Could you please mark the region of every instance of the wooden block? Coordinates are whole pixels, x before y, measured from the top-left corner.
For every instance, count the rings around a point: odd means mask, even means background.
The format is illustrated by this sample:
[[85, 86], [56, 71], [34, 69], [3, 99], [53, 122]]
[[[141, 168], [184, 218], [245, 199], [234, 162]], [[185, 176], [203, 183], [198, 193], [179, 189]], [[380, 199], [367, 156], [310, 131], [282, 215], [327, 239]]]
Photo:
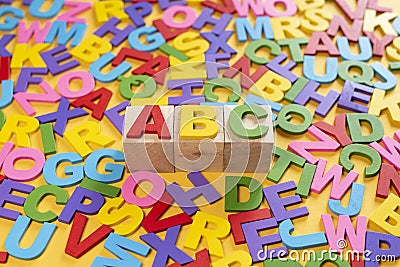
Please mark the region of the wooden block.
[[[159, 138], [158, 134], [147, 133], [143, 127], [143, 134], [127, 138], [127, 134], [139, 117], [146, 106], [129, 106], [126, 111], [124, 125], [123, 145], [125, 156], [125, 160], [131, 173], [138, 170], [152, 171], [164, 173], [173, 173], [174, 171], [173, 149], [174, 133], [173, 129], [174, 117], [174, 106], [161, 106], [159, 107], [163, 116], [164, 122], [170, 136]], [[150, 122], [146, 127], [152, 125]]]
[[[224, 106], [211, 106], [188, 105], [184, 106], [175, 106], [174, 141], [174, 158], [176, 171], [211, 171], [216, 172], [223, 171], [224, 139], [223, 117], [224, 111]], [[193, 115], [201, 114], [200, 117], [194, 117]], [[187, 130], [191, 128], [195, 130], [189, 132]], [[193, 119], [188, 121], [189, 117]], [[190, 132], [193, 133], [191, 137]], [[199, 127], [197, 130], [195, 127]]]
[[[272, 120], [272, 112], [270, 106], [266, 105], [259, 106], [251, 104], [247, 106], [252, 112], [258, 113], [257, 117], [244, 112], [242, 119], [237, 116], [238, 112], [232, 113], [234, 110], [238, 111], [246, 106], [230, 105], [224, 106], [224, 121], [225, 137], [224, 160], [224, 166], [225, 172], [232, 173], [252, 172], [253, 173], [268, 172], [271, 164], [274, 141], [274, 134]], [[238, 120], [242, 121], [241, 126], [239, 125], [234, 126], [235, 128], [256, 129], [264, 129], [268, 128], [267, 132], [259, 138], [255, 138], [250, 136], [245, 137], [245, 136], [240, 137], [236, 134], [237, 130], [231, 128], [231, 124]]]

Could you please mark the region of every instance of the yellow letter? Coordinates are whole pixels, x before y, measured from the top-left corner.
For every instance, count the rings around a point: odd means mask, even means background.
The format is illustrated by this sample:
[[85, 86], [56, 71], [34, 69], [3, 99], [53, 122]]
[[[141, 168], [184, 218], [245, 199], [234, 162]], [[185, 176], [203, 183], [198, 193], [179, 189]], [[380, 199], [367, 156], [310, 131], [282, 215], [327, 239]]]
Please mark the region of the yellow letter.
[[35, 132], [39, 127], [39, 123], [37, 119], [32, 117], [16, 114], [11, 114], [7, 119], [0, 133], [0, 142], [4, 143], [9, 142], [14, 132], [16, 139], [16, 145], [24, 147], [30, 147], [30, 139], [29, 135]]
[[209, 106], [191, 105], [181, 105], [180, 131], [180, 137], [183, 139], [196, 139], [213, 138], [217, 136], [218, 132], [218, 125], [215, 121], [216, 117], [216, 112], [214, 108]]
[[97, 21], [98, 22], [103, 23], [107, 21], [112, 17], [115, 17], [121, 20], [124, 19], [128, 18], [128, 16], [124, 11], [124, 3], [121, 1], [101, 1], [99, 2], [95, 2], [94, 5], [95, 13]]
[[21, 68], [25, 62], [29, 60], [31, 63], [33, 67], [40, 68], [47, 68], [46, 64], [41, 57], [39, 53], [41, 52], [50, 46], [50, 44], [36, 44], [28, 48], [28, 44], [22, 44], [16, 43], [10, 66], [12, 68]]
[[[191, 249], [197, 249], [199, 243], [202, 237], [206, 239], [208, 244], [208, 248], [211, 255], [215, 255], [220, 257], [224, 257], [223, 248], [220, 239], [224, 238], [228, 236], [230, 231], [230, 223], [225, 219], [209, 214], [198, 211], [195, 216], [188, 235], [185, 241], [184, 246]], [[207, 229], [207, 225], [211, 225], [211, 229]]]
[[369, 219], [391, 234], [400, 237], [400, 214], [396, 211], [400, 206], [400, 198], [393, 194], [390, 194], [387, 199], [383, 202], [375, 212]]
[[389, 96], [385, 97], [386, 91], [380, 90], [374, 90], [374, 92], [371, 98], [370, 105], [368, 112], [370, 114], [377, 115], [375, 116], [380, 116], [381, 112], [386, 109], [388, 109], [389, 113], [389, 118], [393, 124], [398, 125], [400, 125], [400, 107], [399, 109], [400, 101], [400, 94], [393, 94]]
[[[114, 142], [112, 138], [100, 134], [100, 127], [98, 123], [89, 121], [83, 123], [79, 126], [65, 132], [64, 136], [67, 140], [79, 154], [83, 157], [85, 157], [91, 153], [92, 149], [88, 146], [88, 142], [96, 144], [100, 146], [104, 147], [108, 146]], [[82, 137], [82, 133], [86, 133], [83, 135]]]
[[282, 100], [284, 96], [284, 92], [290, 89], [292, 85], [290, 81], [274, 72], [269, 70], [248, 90], [252, 93], [263, 97], [266, 99], [276, 102], [278, 102]]
[[[119, 197], [107, 201], [104, 206], [100, 210], [98, 216], [99, 221], [103, 224], [110, 226], [115, 226], [116, 224], [120, 224], [115, 229], [115, 233], [123, 236], [131, 234], [136, 231], [142, 221], [143, 217], [144, 217], [142, 209], [135, 205], [126, 204], [123, 206], [125, 202], [123, 198]], [[130, 219], [129, 223], [121, 224], [123, 222]]]
[[90, 35], [78, 46], [74, 48], [70, 51], [71, 54], [80, 60], [84, 61], [88, 63], [91, 63], [97, 60], [101, 55], [111, 51], [112, 47], [112, 45], [107, 41], [95, 35]]
[[295, 17], [287, 17], [285, 18], [271, 18], [271, 22], [274, 32], [274, 36], [275, 40], [279, 40], [289, 38], [301, 38], [305, 37], [305, 34], [299, 29], [300, 25], [300, 19]]

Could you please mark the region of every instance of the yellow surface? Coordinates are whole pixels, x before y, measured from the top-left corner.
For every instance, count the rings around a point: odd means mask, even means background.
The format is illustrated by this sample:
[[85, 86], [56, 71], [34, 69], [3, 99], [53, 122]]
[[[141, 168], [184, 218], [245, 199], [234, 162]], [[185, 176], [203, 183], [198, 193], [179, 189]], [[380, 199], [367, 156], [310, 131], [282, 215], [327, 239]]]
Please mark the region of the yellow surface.
[[[104, 248], [104, 241], [99, 244], [78, 260], [65, 254], [64, 250], [71, 226], [56, 221], [57, 229], [47, 248], [40, 258], [30, 261], [24, 261], [10, 257], [7, 266], [49, 266], [53, 264], [60, 267], [90, 266], [96, 256], [115, 257]], [[312, 194], [300, 205], [305, 205], [309, 208], [310, 216], [294, 220], [295, 230], [294, 234], [298, 235], [322, 231], [321, 214], [329, 214], [327, 203], [331, 185], [320, 194]], [[354, 156], [355, 169], [360, 175], [357, 182], [366, 184], [363, 207], [360, 215], [371, 216], [383, 200], [374, 197], [378, 177], [364, 178], [363, 171], [368, 162]], [[101, 134], [112, 137], [115, 141], [110, 148], [122, 150], [121, 136], [114, 127], [107, 119], [103, 119], [99, 124], [101, 128]], [[277, 143], [279, 147], [286, 149], [289, 142], [294, 141], [312, 141], [313, 139], [308, 133], [296, 136], [288, 135], [277, 129]], [[226, 219], [228, 214], [224, 212], [223, 198], [214, 204], [200, 207], [202, 212], [218, 216]], [[115, 92], [108, 107], [112, 107], [124, 100], [119, 93], [119, 81], [108, 84], [96, 83], [96, 89], [103, 86]], [[246, 244], [235, 246], [231, 235], [223, 240], [223, 249], [225, 256], [234, 251], [247, 251]], [[86, 32], [86, 37], [102, 24], [96, 21], [94, 10], [92, 9], [79, 16], [87, 18], [89, 26]], [[39, 230], [41, 225], [37, 223], [32, 223], [26, 235], [22, 241], [20, 246], [29, 246]], [[13, 223], [12, 221], [1, 219], [0, 234], [0, 250], [4, 250], [4, 241]], [[195, 251], [183, 247], [191, 226], [189, 225], [182, 228], [177, 245], [190, 255], [194, 257]], [[232, 57], [229, 63], [233, 64], [243, 53], [246, 44], [237, 42], [236, 35], [233, 35], [228, 43], [238, 50], [238, 55]], [[380, 117], [385, 126], [385, 135], [391, 136], [398, 128], [390, 123], [387, 111], [383, 111]], [[285, 174], [281, 182], [292, 180], [298, 182], [302, 169], [292, 166]], [[59, 215], [63, 207], [55, 205], [53, 197], [47, 197], [41, 204], [39, 208], [44, 210], [50, 208]], [[38, 115], [55, 111], [58, 105], [34, 103], [32, 104]], [[81, 124], [88, 121], [98, 123], [94, 118], [87, 116], [82, 118], [71, 120], [67, 125], [66, 131], [70, 131]], [[57, 146], [58, 152], [75, 151], [67, 140], [56, 135]], [[339, 152], [334, 153], [313, 153], [318, 157], [322, 157], [328, 160], [328, 167], [338, 162]], [[14, 102], [3, 110], [7, 118], [12, 114], [24, 114], [24, 111]], [[340, 79], [329, 85], [322, 85], [319, 91], [323, 94], [327, 93], [330, 89], [341, 90], [343, 83]], [[90, 216], [85, 234], [89, 233], [100, 225], [97, 215]], [[342, 14], [332, 1], [327, 1], [323, 6], [323, 10], [330, 14]], [[164, 175], [167, 180], [179, 180], [181, 184], [189, 185], [184, 173]], [[397, 1], [379, 0], [379, 5], [392, 7], [395, 13], [400, 13], [400, 6]], [[162, 11], [154, 5], [153, 13], [145, 19], [147, 25], [151, 25], [152, 20], [161, 17]], [[146, 258], [138, 257], [142, 261], [144, 267], [151, 266], [156, 252], [152, 250]], [[42, 149], [40, 133], [36, 132], [31, 139], [32, 147]], [[344, 110], [335, 107], [324, 120], [329, 123], [333, 123], [335, 114], [344, 113]], [[22, 1], [14, 1], [13, 5], [22, 8], [26, 14], [25, 19], [28, 23], [36, 19], [31, 17], [26, 7], [22, 7]], [[48, 76], [45, 79], [54, 89], [61, 74], [55, 77]], [[140, 228], [128, 238], [139, 240], [139, 236], [146, 233], [144, 229]], [[30, 183], [35, 186], [46, 184], [42, 175]], [[383, 230], [371, 222], [367, 225], [369, 230], [383, 232]], [[318, 67], [328, 55], [320, 52], [317, 56], [318, 60]], [[130, 47], [126, 41], [112, 51], [115, 55], [123, 47]], [[6, 47], [12, 52], [16, 46], [16, 38]], [[302, 75], [302, 65], [300, 64], [293, 70], [297, 75]], [[18, 69], [12, 69], [12, 78], [15, 82], [19, 74]], [[37, 85], [29, 86], [29, 92], [41, 92]], [[88, 70], [89, 64], [81, 61], [79, 69]], [[201, 240], [197, 251], [207, 247], [205, 240]], [[7, 204], [6, 207], [23, 212], [23, 208]], [[380, 61], [387, 67], [387, 60], [374, 57], [371, 61]], [[198, 3], [190, 2], [191, 7], [196, 5], [198, 15], [202, 7]], [[266, 50], [257, 52], [259, 56], [265, 56], [271, 58]], [[398, 263], [381, 263], [381, 266], [398, 266]], [[180, 210], [173, 207], [167, 214], [172, 215]], [[141, 64], [137, 61], [130, 61], [134, 69]], [[313, 111], [316, 107], [315, 103], [310, 103], [306, 106]], [[211, 180], [221, 174], [205, 174]], [[399, 87], [388, 94], [392, 96], [399, 93]], [[216, 256], [210, 256], [213, 263], [221, 258]], [[234, 29], [234, 20], [228, 25], [228, 29]], [[270, 231], [264, 231], [260, 234], [266, 234], [278, 231], [275, 229]], [[262, 185], [269, 186], [273, 184], [266, 180]], [[323, 73], [323, 67], [316, 69], [317, 73]], [[269, 206], [264, 199], [261, 208]], [[284, 53], [289, 54], [287, 47], [282, 49]], [[349, 199], [347, 193], [343, 201], [344, 203]], [[126, 24], [129, 20], [124, 20], [121, 29]], [[353, 45], [352, 50], [357, 51], [358, 47]], [[158, 235], [164, 239], [165, 232]], [[316, 116], [314, 122], [322, 119]], [[72, 193], [73, 188], [69, 188], [67, 192]], [[123, 182], [119, 182], [116, 186], [121, 186]], [[145, 209], [146, 215], [151, 209]], [[261, 262], [253, 266], [262, 266]], [[337, 223], [337, 215], [333, 220]], [[46, 20], [41, 20], [42, 26]], [[154, 54], [161, 54], [157, 50]], [[125, 173], [125, 179], [129, 173]], [[326, 246], [318, 249], [326, 249]], [[211, 28], [207, 25], [206, 30]], [[254, 22], [253, 13], [251, 17]], [[94, 145], [92, 148], [99, 148]], [[355, 5], [355, 0], [351, 3]]]

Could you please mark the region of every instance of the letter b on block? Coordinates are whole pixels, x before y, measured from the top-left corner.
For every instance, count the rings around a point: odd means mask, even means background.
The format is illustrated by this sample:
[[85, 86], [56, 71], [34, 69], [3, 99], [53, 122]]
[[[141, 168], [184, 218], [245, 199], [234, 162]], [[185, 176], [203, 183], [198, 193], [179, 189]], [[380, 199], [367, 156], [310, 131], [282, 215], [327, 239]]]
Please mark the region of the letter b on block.
[[174, 134], [175, 138], [174, 147], [174, 154], [175, 166], [178, 170], [189, 171], [223, 171], [223, 157], [224, 141], [223, 118], [223, 106], [218, 106], [214, 107], [197, 105], [184, 105], [175, 107], [175, 113]]

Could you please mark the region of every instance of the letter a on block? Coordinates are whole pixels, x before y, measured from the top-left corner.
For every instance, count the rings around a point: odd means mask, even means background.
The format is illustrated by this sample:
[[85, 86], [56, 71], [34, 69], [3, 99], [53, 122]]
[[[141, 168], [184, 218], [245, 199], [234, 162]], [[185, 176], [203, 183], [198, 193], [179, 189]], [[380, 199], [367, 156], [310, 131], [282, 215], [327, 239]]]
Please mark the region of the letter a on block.
[[[159, 106], [154, 106], [146, 105], [143, 109], [139, 116], [130, 129], [127, 134], [127, 138], [140, 138], [143, 133], [157, 134], [160, 139], [171, 139], [171, 135], [166, 125], [163, 115]], [[154, 123], [152, 124], [148, 122], [153, 119]]]
[[131, 173], [138, 170], [162, 173], [170, 173], [175, 171], [173, 150], [174, 144], [174, 133], [173, 129], [174, 119], [174, 106], [156, 106], [151, 105], [147, 106], [128, 106], [125, 111], [123, 130], [123, 145], [126, 163]]

